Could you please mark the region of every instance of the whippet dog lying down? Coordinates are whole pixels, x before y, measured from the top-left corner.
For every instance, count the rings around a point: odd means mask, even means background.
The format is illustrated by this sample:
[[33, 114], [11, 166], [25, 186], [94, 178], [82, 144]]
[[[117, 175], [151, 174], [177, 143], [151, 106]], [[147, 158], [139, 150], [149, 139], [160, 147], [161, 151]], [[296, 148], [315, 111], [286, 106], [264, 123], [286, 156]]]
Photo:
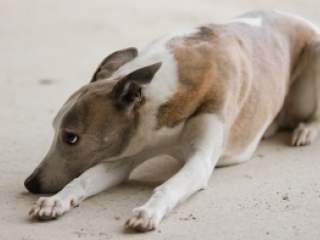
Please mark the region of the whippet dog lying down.
[[269, 12], [260, 11], [247, 13], [225, 24], [212, 24], [201, 26], [190, 31], [169, 36], [154, 42], [142, 51], [130, 47], [113, 53], [104, 59], [94, 74], [91, 81], [73, 94], [62, 107], [53, 122], [55, 134], [51, 147], [44, 159], [25, 182], [26, 188], [33, 193], [56, 193], [50, 197], [41, 197], [30, 210], [30, 216], [41, 219], [54, 219], [64, 214], [87, 198], [121, 183], [127, 179], [132, 170], [145, 161], [157, 155], [168, 155], [184, 163], [181, 169], [173, 176], [155, 189], [150, 199], [143, 205], [135, 209], [125, 226], [140, 231], [154, 230], [161, 221], [174, 207], [199, 190], [205, 188], [215, 167], [239, 163], [250, 159], [262, 138], [271, 136], [282, 128], [292, 129], [291, 144], [296, 147], [312, 143], [318, 134], [320, 121], [320, 39], [319, 31], [313, 24], [299, 17], [275, 11]]

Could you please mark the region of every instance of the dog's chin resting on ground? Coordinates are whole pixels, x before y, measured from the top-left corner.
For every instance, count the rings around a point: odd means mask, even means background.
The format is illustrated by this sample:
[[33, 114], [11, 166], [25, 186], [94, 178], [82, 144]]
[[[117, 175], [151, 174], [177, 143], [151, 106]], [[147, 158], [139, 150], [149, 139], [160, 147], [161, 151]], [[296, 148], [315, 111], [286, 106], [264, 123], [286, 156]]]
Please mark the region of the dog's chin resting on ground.
[[181, 170], [155, 189], [153, 194], [145, 204], [133, 210], [132, 216], [126, 221], [125, 226], [138, 231], [147, 231], [155, 229], [164, 217], [177, 205], [194, 193], [206, 187], [214, 168], [243, 162], [250, 159], [261, 139], [272, 136], [281, 128], [292, 129], [292, 146], [302, 146], [312, 143], [318, 135], [320, 114], [320, 46], [319, 29], [303, 18], [276, 11], [268, 12], [260, 11], [247, 13], [224, 24], [210, 24], [168, 36], [154, 42], [141, 52], [132, 47], [117, 51], [106, 57], [98, 67], [89, 83], [78, 90], [64, 104], [53, 121], [55, 135], [50, 149], [44, 159], [25, 182], [26, 189], [34, 193], [56, 193], [52, 196], [41, 197], [30, 210], [30, 216], [39, 219], [54, 219], [64, 214], [87, 198], [121, 183], [127, 179], [132, 170], [145, 161], [156, 156], [168, 155], [182, 163]]

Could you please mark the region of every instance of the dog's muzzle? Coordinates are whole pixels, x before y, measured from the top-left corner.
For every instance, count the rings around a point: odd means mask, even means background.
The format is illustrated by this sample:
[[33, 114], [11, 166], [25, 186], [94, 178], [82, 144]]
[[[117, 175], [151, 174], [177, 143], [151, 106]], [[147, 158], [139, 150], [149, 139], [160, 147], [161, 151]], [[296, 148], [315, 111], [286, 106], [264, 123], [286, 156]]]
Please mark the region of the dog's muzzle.
[[38, 178], [38, 174], [34, 173], [33, 173], [25, 180], [24, 185], [29, 192], [34, 193], [40, 193], [40, 188], [41, 190], [40, 183], [40, 182]]

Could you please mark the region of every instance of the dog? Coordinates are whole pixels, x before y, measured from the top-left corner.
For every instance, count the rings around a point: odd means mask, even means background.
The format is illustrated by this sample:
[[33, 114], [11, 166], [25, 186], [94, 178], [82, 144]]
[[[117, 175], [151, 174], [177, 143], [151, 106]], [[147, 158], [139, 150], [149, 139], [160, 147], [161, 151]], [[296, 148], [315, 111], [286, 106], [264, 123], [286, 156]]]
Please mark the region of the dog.
[[149, 231], [155, 229], [164, 217], [177, 205], [193, 194], [207, 186], [209, 178], [216, 166], [226, 166], [244, 162], [251, 158], [262, 138], [270, 137], [283, 128], [292, 130], [291, 144], [296, 147], [312, 143], [318, 135], [320, 120], [320, 33], [318, 28], [303, 18], [278, 11], [257, 11], [247, 13], [224, 24], [209, 24], [187, 31], [167, 36], [157, 40], [140, 52], [132, 47], [117, 51], [106, 57], [98, 67], [89, 83], [78, 90], [67, 100], [53, 121], [55, 135], [50, 149], [44, 159], [23, 184], [31, 193], [56, 193], [49, 197], [41, 197], [30, 210], [29, 216], [40, 219], [54, 219], [64, 214], [87, 198], [125, 181], [133, 169], [153, 156], [168, 155], [183, 163], [181, 169], [164, 183], [154, 189], [153, 195], [146, 203], [136, 209], [124, 226], [139, 231]]

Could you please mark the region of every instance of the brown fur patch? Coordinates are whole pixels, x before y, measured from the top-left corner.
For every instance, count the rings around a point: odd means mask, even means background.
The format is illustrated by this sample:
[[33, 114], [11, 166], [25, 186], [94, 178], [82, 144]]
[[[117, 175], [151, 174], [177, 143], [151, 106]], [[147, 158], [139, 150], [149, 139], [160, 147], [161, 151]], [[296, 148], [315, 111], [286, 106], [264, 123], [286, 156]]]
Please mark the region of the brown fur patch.
[[196, 113], [208, 110], [218, 112], [222, 107], [224, 95], [223, 91], [225, 84], [216, 77], [219, 70], [216, 65], [215, 46], [216, 37], [210, 26], [204, 26], [199, 28], [199, 32], [186, 38], [176, 38], [170, 41], [168, 45], [177, 60], [178, 66], [179, 89], [172, 99], [164, 105], [160, 107], [158, 114], [158, 128], [161, 128], [162, 126], [173, 127]]
[[303, 50], [314, 34], [308, 26], [296, 20], [274, 13], [257, 12], [253, 15], [263, 17], [263, 27], [256, 27], [241, 23], [235, 23], [224, 25], [209, 25], [200, 27], [198, 32], [189, 36], [173, 38], [168, 44], [177, 62], [179, 84], [177, 93], [166, 103], [160, 107], [158, 114], [158, 128], [165, 126], [171, 128], [196, 114], [204, 113], [214, 113], [225, 119], [226, 129], [226, 152], [230, 155], [239, 154], [247, 148], [264, 126], [272, 121], [277, 115], [281, 109], [290, 86], [292, 73]]

